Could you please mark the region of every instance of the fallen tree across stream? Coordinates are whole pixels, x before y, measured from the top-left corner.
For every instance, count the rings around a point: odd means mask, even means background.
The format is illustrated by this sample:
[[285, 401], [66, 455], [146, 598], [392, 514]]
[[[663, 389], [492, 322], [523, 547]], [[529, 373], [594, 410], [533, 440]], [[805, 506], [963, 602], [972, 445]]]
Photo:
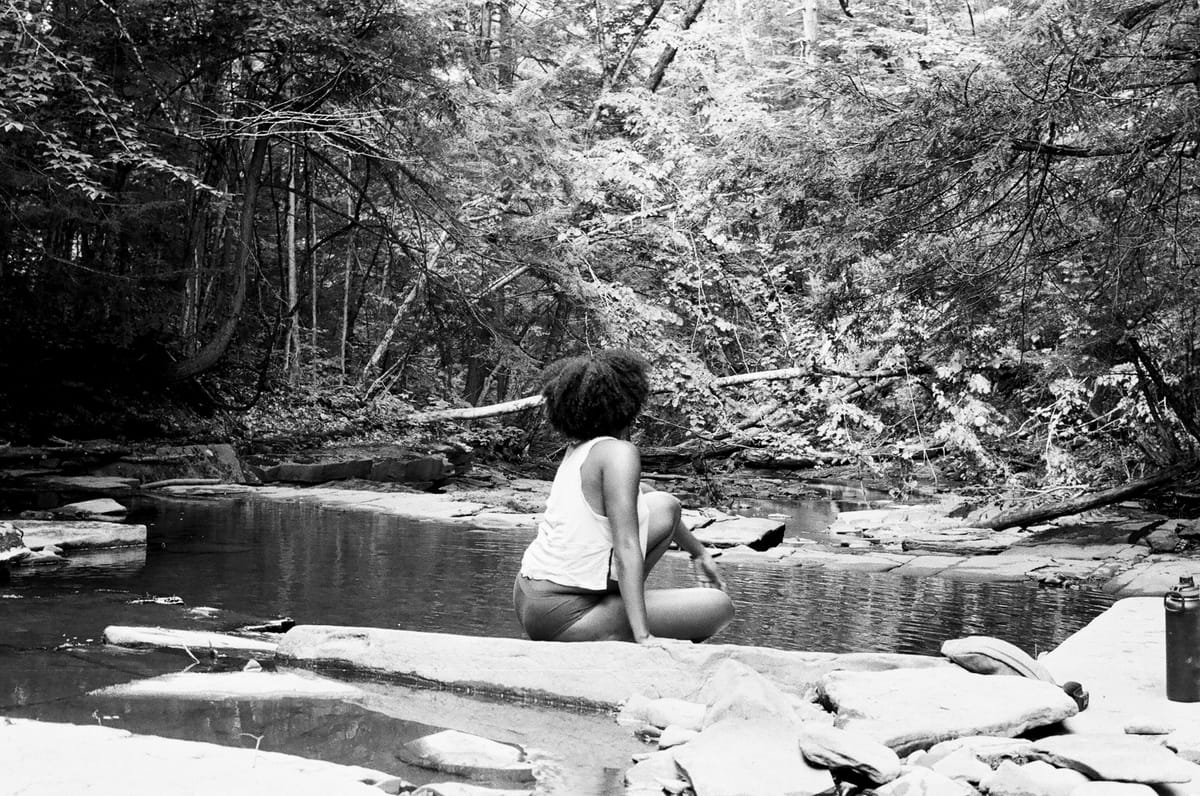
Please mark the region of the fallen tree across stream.
[[1027, 527], [1065, 516], [1110, 504], [1129, 498], [1176, 479], [1187, 470], [1187, 466], [1178, 465], [1138, 480], [1096, 492], [1087, 493], [1070, 499], [1039, 507], [1003, 512], [995, 517], [974, 523], [976, 527], [998, 530], [1014, 527]]
[[[928, 366], [916, 366], [905, 369], [881, 370], [858, 372], [849, 372], [812, 366], [787, 368], [716, 377], [710, 384], [714, 389], [761, 381], [833, 377], [855, 380], [886, 379], [918, 375], [929, 372]], [[544, 400], [542, 395], [538, 394], [514, 400], [485, 406], [432, 410], [413, 414], [406, 418], [409, 423], [418, 424], [440, 421], [477, 419], [513, 413], [540, 406]], [[658, 393], [669, 392], [669, 389], [656, 389]]]

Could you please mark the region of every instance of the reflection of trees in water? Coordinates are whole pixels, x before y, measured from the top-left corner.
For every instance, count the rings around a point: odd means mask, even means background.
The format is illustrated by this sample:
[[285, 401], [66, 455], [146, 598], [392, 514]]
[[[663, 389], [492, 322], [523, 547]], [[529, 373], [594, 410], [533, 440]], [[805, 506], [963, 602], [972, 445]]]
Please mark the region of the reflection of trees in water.
[[343, 764], [357, 765], [393, 773], [408, 768], [397, 761], [393, 753], [404, 743], [440, 729], [419, 723], [404, 721], [348, 703], [334, 700], [285, 699], [281, 700], [190, 700], [101, 698], [93, 700], [100, 714], [121, 717], [108, 724], [138, 733], [159, 735], [177, 739], [209, 742], [228, 746], [286, 753]]
[[1112, 602], [1107, 596], [1085, 591], [1039, 589], [1027, 584], [979, 583], [933, 578], [913, 578], [812, 568], [770, 570], [729, 567], [739, 614], [720, 641], [820, 651], [845, 652], [875, 651], [938, 654], [943, 640], [970, 635], [990, 635], [1012, 642], [1032, 654], [1048, 651], [1100, 613]]
[[[202, 534], [206, 540], [252, 545], [252, 552], [229, 555], [152, 557], [149, 569], [171, 566], [156, 573], [163, 587], [179, 593], [190, 604], [209, 604], [253, 614], [287, 613], [299, 622], [373, 626], [476, 635], [521, 636], [511, 608], [512, 579], [532, 532], [481, 530], [407, 521], [376, 513], [322, 508], [307, 503], [250, 502], [189, 507], [185, 517], [165, 523], [164, 534]], [[995, 635], [1032, 652], [1048, 650], [1107, 606], [1107, 597], [1076, 591], [1040, 589], [1024, 584], [988, 584], [764, 564], [726, 564], [739, 615], [718, 641], [817, 651], [880, 651], [938, 653], [942, 640], [973, 634]], [[694, 579], [684, 559], [669, 556], [651, 577], [650, 586], [692, 585]]]

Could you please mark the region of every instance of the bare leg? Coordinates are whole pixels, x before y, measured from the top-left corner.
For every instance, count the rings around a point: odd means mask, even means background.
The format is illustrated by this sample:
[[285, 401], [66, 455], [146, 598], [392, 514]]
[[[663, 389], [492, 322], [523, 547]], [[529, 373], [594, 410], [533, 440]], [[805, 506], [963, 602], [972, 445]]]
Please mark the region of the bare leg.
[[[657, 637], [691, 640], [701, 640], [713, 635], [726, 626], [733, 617], [733, 604], [727, 594], [717, 588], [648, 589], [645, 594], [649, 632]], [[605, 640], [632, 640], [632, 633], [620, 595], [614, 594], [604, 599], [556, 639], [560, 641]], [[681, 520], [679, 500], [666, 493], [654, 492], [645, 495], [650, 511], [646, 557], [644, 571], [646, 576], [666, 551]]]

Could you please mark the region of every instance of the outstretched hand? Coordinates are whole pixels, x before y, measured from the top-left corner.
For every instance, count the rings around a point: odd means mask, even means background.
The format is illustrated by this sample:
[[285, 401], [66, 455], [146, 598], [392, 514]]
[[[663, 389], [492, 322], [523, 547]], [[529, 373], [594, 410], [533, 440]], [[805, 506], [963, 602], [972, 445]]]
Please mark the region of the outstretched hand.
[[725, 583], [713, 558], [709, 554], [693, 559], [693, 563], [697, 570], [698, 575], [706, 584], [718, 589], [724, 591], [726, 587]]
[[636, 641], [639, 645], [650, 648], [667, 649], [671, 646], [670, 640], [651, 635], [647, 635], [643, 639]]

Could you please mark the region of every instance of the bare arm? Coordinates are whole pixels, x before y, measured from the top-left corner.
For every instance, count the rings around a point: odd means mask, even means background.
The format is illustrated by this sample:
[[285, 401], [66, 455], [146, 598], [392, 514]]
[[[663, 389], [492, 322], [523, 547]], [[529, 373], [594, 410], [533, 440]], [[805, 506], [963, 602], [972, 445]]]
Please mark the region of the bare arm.
[[604, 514], [608, 517], [612, 531], [618, 584], [634, 640], [640, 644], [650, 639], [645, 603], [644, 584], [644, 557], [640, 541], [637, 510], [637, 503], [640, 492], [640, 457], [635, 446], [628, 442], [613, 441], [604, 443], [600, 465], [601, 485], [604, 504]]

